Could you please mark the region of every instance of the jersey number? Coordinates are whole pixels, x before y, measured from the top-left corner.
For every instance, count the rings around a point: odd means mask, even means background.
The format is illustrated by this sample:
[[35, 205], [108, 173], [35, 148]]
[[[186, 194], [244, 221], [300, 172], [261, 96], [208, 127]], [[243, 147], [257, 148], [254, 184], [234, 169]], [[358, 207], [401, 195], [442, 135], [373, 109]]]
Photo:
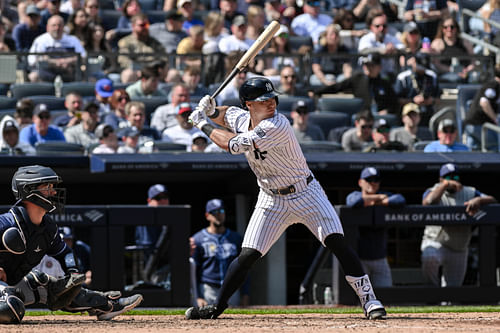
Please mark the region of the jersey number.
[[264, 160], [266, 157], [267, 151], [265, 151], [261, 152], [258, 148], [255, 148], [254, 153], [254, 158], [258, 160], [259, 159]]

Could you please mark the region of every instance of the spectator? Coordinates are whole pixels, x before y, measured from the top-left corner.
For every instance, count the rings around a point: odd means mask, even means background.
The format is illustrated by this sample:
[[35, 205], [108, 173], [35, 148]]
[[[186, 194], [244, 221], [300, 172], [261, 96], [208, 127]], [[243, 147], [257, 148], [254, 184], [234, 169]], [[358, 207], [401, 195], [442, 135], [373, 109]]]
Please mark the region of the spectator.
[[32, 119], [33, 123], [23, 128], [20, 133], [20, 142], [27, 143], [34, 147], [38, 142], [57, 141], [66, 141], [63, 132], [54, 126], [50, 125], [50, 118], [51, 120], [50, 112], [46, 104], [37, 104], [34, 109]]
[[268, 48], [265, 53], [269, 55], [273, 53], [277, 53], [274, 57], [268, 56], [265, 58], [266, 68], [267, 70], [271, 69], [275, 70], [269, 74], [274, 74], [274, 71], [279, 71], [285, 66], [295, 66], [296, 64], [293, 57], [289, 56], [292, 52], [289, 40], [289, 29], [285, 25], [281, 25], [279, 30], [275, 34], [271, 40]]
[[107, 78], [104, 78], [97, 81], [95, 85], [95, 98], [99, 105], [99, 114], [102, 115], [109, 113], [111, 109], [109, 98], [111, 97], [114, 91], [113, 81]]
[[233, 24], [233, 20], [238, 16], [241, 15], [245, 15], [237, 10], [238, 8], [237, 0], [219, 0], [219, 4], [220, 12], [223, 15], [224, 19], [224, 25], [228, 32], [229, 31], [231, 30], [231, 25]]
[[353, 13], [357, 19], [358, 22], [361, 22], [366, 21], [369, 12], [372, 11], [382, 11], [383, 13], [383, 8], [381, 3], [380, 0], [360, 0], [352, 9]]
[[[478, 90], [466, 115], [465, 124], [466, 141], [468, 146], [475, 150], [480, 149], [481, 137], [481, 128], [484, 123], [490, 123], [498, 125], [499, 121], [498, 117], [500, 110], [500, 64], [496, 64], [494, 70], [494, 78], [486, 83], [482, 84], [481, 88]], [[487, 139], [488, 146], [498, 148], [497, 134], [489, 131]]]
[[89, 55], [87, 71], [87, 75], [94, 77], [92, 78], [100, 79], [104, 77], [106, 72], [117, 70], [116, 57], [110, 55], [112, 49], [105, 37], [104, 27], [99, 24], [91, 23], [89, 26], [89, 32], [87, 40], [85, 43], [85, 48]]
[[178, 44], [176, 53], [179, 55], [196, 54], [191, 56], [182, 56], [177, 58], [178, 62], [177, 67], [182, 68], [189, 65], [201, 66], [202, 62], [201, 54], [204, 43], [204, 30], [203, 26], [197, 25], [190, 28], [189, 32], [189, 36], [182, 39]]
[[[387, 17], [382, 10], [371, 10], [367, 16], [366, 23], [370, 30], [370, 32], [362, 37], [359, 42], [358, 49], [358, 53], [370, 53], [375, 52], [386, 55], [394, 55], [405, 48], [398, 38], [388, 32]], [[385, 75], [393, 75], [396, 69], [394, 59], [391, 58], [382, 60], [382, 70]]]
[[399, 100], [400, 105], [404, 105], [411, 102], [418, 105], [423, 124], [427, 125], [429, 120], [434, 113], [434, 107], [441, 94], [438, 82], [437, 74], [430, 69], [430, 60], [428, 55], [423, 52], [408, 56], [407, 61], [408, 69], [398, 74], [396, 81], [394, 90]]
[[291, 23], [291, 27], [294, 33], [299, 36], [310, 36], [316, 45], [319, 41], [320, 34], [325, 30], [328, 25], [332, 23], [333, 19], [328, 15], [320, 13], [320, 8], [321, 2], [317, 0], [307, 0], [303, 6], [304, 13], [294, 18]]
[[468, 59], [461, 60], [456, 57], [463, 56], [470, 56], [474, 55], [472, 45], [466, 40], [462, 40], [460, 36], [460, 28], [458, 23], [454, 17], [448, 16], [443, 18], [438, 27], [438, 31], [434, 39], [431, 44], [431, 48], [434, 53], [443, 56], [447, 56], [444, 58], [435, 58], [433, 63], [438, 72], [440, 81], [456, 83], [462, 82], [466, 82], [468, 75], [474, 68], [474, 64]]
[[19, 127], [15, 119], [8, 115], [5, 115], [2, 119], [0, 123], [0, 133], [2, 133], [0, 140], [0, 150], [5, 151], [6, 149], [9, 153], [9, 155], [26, 155], [31, 156], [36, 154], [35, 150], [30, 144], [19, 141]]
[[343, 150], [347, 152], [352, 151], [361, 151], [366, 145], [372, 141], [372, 132], [374, 120], [373, 116], [369, 110], [364, 110], [366, 111], [361, 111], [356, 114], [354, 123], [355, 127], [346, 131], [342, 136], [341, 142]]
[[56, 76], [60, 75], [64, 82], [73, 81], [75, 77], [75, 73], [78, 69], [78, 58], [75, 53], [84, 58], [86, 57], [86, 52], [79, 40], [75, 37], [64, 33], [64, 22], [61, 16], [55, 15], [48, 20], [47, 28], [47, 32], [37, 37], [34, 41], [29, 52], [32, 53], [58, 52], [68, 53], [68, 55], [46, 56], [40, 56], [32, 55], [28, 56], [28, 62], [32, 70], [29, 74], [30, 81], [35, 82], [39, 80], [53, 82]]
[[79, 272], [81, 272], [85, 274], [86, 279], [84, 283], [88, 286], [90, 285], [92, 280], [91, 261], [91, 250], [90, 246], [81, 240], [75, 239], [73, 231], [70, 227], [64, 226], [66, 227], [60, 227], [59, 230], [61, 237], [67, 245], [69, 247], [72, 249], [78, 261]]
[[99, 0], [84, 0], [84, 4], [83, 6], [88, 16], [88, 19], [89, 23], [100, 24], [102, 24], [102, 21], [99, 15]]
[[348, 10], [344, 8], [339, 8], [336, 12], [333, 23], [339, 25], [341, 28], [340, 32], [341, 44], [345, 46], [349, 51], [351, 53], [357, 53], [359, 41], [361, 37], [369, 32], [368, 30], [364, 29], [357, 30], [354, 25], [355, 21], [355, 17], [352, 10]]
[[[467, 267], [468, 248], [472, 234], [472, 227], [468, 225], [451, 225], [435, 226], [429, 225], [425, 227], [421, 245], [421, 252], [422, 269], [424, 277], [435, 286], [451, 287], [462, 286]], [[479, 211], [482, 205], [496, 203], [496, 198], [482, 193], [473, 187], [463, 185], [456, 165], [449, 163], [440, 167], [439, 180], [432, 188], [427, 189], [423, 195], [422, 205], [427, 206], [431, 205], [452, 206], [465, 206], [466, 213], [473, 217]], [[442, 279], [439, 275], [440, 267], [442, 271]]]
[[194, 8], [192, 0], [178, 0], [177, 3], [177, 9], [182, 16], [183, 16], [184, 20], [182, 27], [182, 28], [185, 32], [189, 34], [190, 28], [196, 25], [203, 26], [204, 26], [204, 22], [200, 20], [195, 17], [194, 16]]
[[248, 21], [248, 24], [246, 33], [246, 37], [251, 40], [256, 40], [265, 29], [266, 19], [263, 7], [256, 5], [250, 5], [247, 10], [246, 16]]
[[190, 95], [195, 96], [203, 96], [208, 94], [208, 90], [200, 83], [201, 77], [201, 71], [199, 66], [187, 66], [184, 70], [182, 76], [182, 80], [184, 84], [188, 87]]
[[123, 89], [115, 89], [110, 99], [111, 112], [105, 114], [102, 122], [110, 125], [116, 130], [119, 128], [123, 128], [128, 126], [127, 118], [125, 110], [125, 107], [128, 102], [130, 102], [130, 97], [127, 92]]
[[[391, 270], [387, 258], [387, 248], [388, 236], [386, 227], [370, 227], [359, 227], [359, 236], [357, 240], [357, 248], [364, 270], [370, 277], [374, 287], [392, 287], [392, 279]], [[367, 167], [362, 170], [358, 184], [362, 191], [353, 191], [347, 196], [346, 203], [347, 207], [357, 208], [379, 206], [400, 207], [406, 204], [405, 198], [400, 194], [395, 194], [380, 190], [381, 178], [379, 171], [373, 167]]]
[[349, 76], [352, 71], [352, 67], [349, 63], [349, 58], [336, 58], [329, 56], [332, 55], [346, 54], [349, 52], [347, 48], [342, 45], [339, 33], [341, 27], [335, 24], [331, 24], [326, 27], [323, 37], [321, 37], [312, 59], [312, 70], [313, 74], [310, 78], [310, 85], [330, 85], [343, 80], [344, 78]]
[[48, 20], [53, 16], [57, 15], [61, 17], [64, 21], [65, 23], [68, 21], [69, 15], [66, 13], [61, 12], [59, 8], [60, 8], [61, 0], [48, 0], [46, 3], [46, 7], [41, 12], [41, 24], [44, 26], [48, 24]]
[[333, 12], [334, 16], [338, 15], [340, 11], [344, 10], [351, 11], [353, 10], [357, 3], [357, 1], [353, 0], [331, 0], [330, 2], [330, 6]]
[[200, 130], [199, 132], [195, 132], [191, 137], [191, 144], [187, 149], [188, 152], [201, 152], [199, 153], [205, 152], [206, 148], [208, 147], [209, 141], [208, 137], [202, 132]]
[[98, 140], [99, 145], [90, 152], [93, 154], [115, 154], [119, 146], [117, 136], [113, 128], [109, 124], [102, 124], [98, 125], [95, 131], [95, 135]]
[[395, 141], [390, 141], [389, 135], [391, 128], [389, 124], [386, 119], [380, 118], [375, 121], [373, 130], [372, 131], [372, 142], [362, 151], [366, 152], [389, 151], [401, 151], [406, 150], [406, 146], [404, 146], [401, 142]]
[[167, 12], [165, 16], [165, 23], [156, 23], [151, 26], [150, 31], [151, 35], [155, 36], [160, 43], [168, 54], [175, 53], [175, 52], [180, 41], [189, 35], [186, 32], [182, 30], [182, 27], [184, 19], [182, 15], [174, 9]]
[[64, 105], [67, 111], [67, 113], [59, 116], [54, 119], [51, 123], [62, 129], [67, 127], [71, 127], [76, 125], [80, 123], [81, 119], [81, 112], [83, 104], [82, 98], [78, 92], [71, 92], [66, 95]]
[[209, 12], [205, 19], [204, 26], [205, 39], [205, 43], [202, 50], [204, 54], [210, 54], [219, 52], [218, 44], [220, 40], [228, 34], [223, 32], [224, 24], [224, 18], [220, 12], [213, 11]]
[[350, 77], [338, 83], [322, 88], [316, 89], [315, 94], [320, 95], [327, 93], [335, 93], [343, 91], [352, 92], [354, 96], [363, 99], [363, 108], [367, 109], [371, 109], [372, 113], [382, 115], [390, 113], [395, 114], [398, 110], [397, 98], [390, 82], [380, 76], [382, 68], [380, 54], [374, 53], [359, 57], [359, 61], [362, 65], [362, 72], [356, 72]]
[[78, 38], [81, 44], [86, 48], [86, 43], [89, 39], [90, 34], [88, 21], [88, 17], [84, 9], [80, 8], [75, 11], [70, 17], [67, 26], [69, 29], [69, 34]]
[[122, 153], [133, 154], [139, 152], [138, 140], [139, 140], [140, 133], [138, 129], [134, 127], [129, 127], [127, 128], [121, 132], [121, 140], [124, 144], [120, 146], [119, 147], [117, 151], [118, 153]]
[[150, 127], [145, 124], [146, 116], [145, 111], [145, 107], [144, 103], [136, 101], [128, 102], [125, 107], [125, 111], [127, 116], [128, 127], [133, 127], [137, 128], [140, 132], [139, 145], [143, 145], [145, 142], [158, 140], [162, 139], [159, 133], [156, 129]]
[[126, 88], [126, 91], [132, 99], [139, 97], [139, 98], [150, 97], [167, 97], [167, 94], [163, 91], [158, 89], [159, 78], [158, 71], [153, 68], [149, 67], [145, 67], [141, 69], [141, 77], [138, 81], [131, 85]]
[[292, 127], [299, 143], [303, 142], [312, 141], [321, 141], [325, 140], [324, 134], [319, 126], [309, 123], [309, 110], [307, 104], [304, 100], [299, 100], [293, 104], [290, 115], [292, 119]]
[[[121, 54], [128, 54], [118, 56], [118, 62], [121, 68], [130, 68], [134, 69], [154, 60], [163, 58], [165, 55], [165, 48], [158, 40], [150, 35], [149, 28], [149, 22], [148, 17], [144, 14], [140, 13], [135, 15], [131, 18], [132, 30], [131, 34], [122, 38], [118, 42], [118, 52]], [[155, 36], [160, 36], [157, 32], [155, 32]]]
[[232, 51], [246, 51], [253, 44], [253, 40], [246, 38], [247, 22], [246, 18], [242, 15], [237, 15], [233, 20], [231, 27], [231, 34], [222, 38], [220, 41], [218, 46], [220, 51], [225, 54], [228, 54]]
[[190, 146], [192, 142], [192, 135], [196, 132], [200, 132], [192, 123], [187, 120], [192, 111], [192, 106], [188, 103], [182, 103], [178, 105], [176, 119], [178, 123], [176, 126], [170, 127], [164, 130], [162, 134], [162, 141], [169, 142], [186, 145], [186, 148]]
[[16, 109], [14, 113], [14, 118], [19, 126], [20, 131], [25, 127], [33, 123], [33, 111], [35, 106], [32, 100], [28, 98], [23, 98], [16, 103]]
[[[241, 250], [242, 238], [238, 233], [229, 229], [225, 226], [226, 216], [223, 200], [218, 199], [212, 199], [207, 202], [206, 207], [205, 217], [210, 226], [194, 234], [195, 250], [192, 256], [196, 264], [196, 278], [198, 286], [198, 297], [197, 302], [198, 306], [204, 306], [208, 304], [215, 304], [217, 295], [229, 265], [232, 260], [236, 258]], [[237, 291], [230, 299], [228, 304], [235, 305], [244, 305], [248, 304], [248, 300], [247, 289], [241, 288], [242, 294], [246, 293], [242, 298]]]
[[405, 21], [415, 21], [417, 24], [420, 31], [424, 37], [433, 38], [436, 34], [439, 21], [443, 17], [449, 15], [449, 12], [446, 0], [422, 1], [414, 0], [410, 0], [406, 2], [404, 17]]
[[424, 152], [445, 152], [466, 151], [470, 151], [469, 147], [463, 144], [456, 141], [458, 135], [458, 131], [455, 122], [451, 119], [444, 119], [439, 122], [437, 132], [438, 140], [433, 141], [424, 147]]
[[[430, 43], [426, 43], [429, 45], [425, 45], [425, 50], [422, 41], [422, 37], [417, 25], [415, 22], [412, 21], [405, 24], [403, 31], [400, 37], [400, 41], [404, 44], [404, 53], [407, 55], [417, 54], [419, 52], [430, 52]], [[406, 57], [402, 56], [400, 58], [400, 66], [405, 68], [406, 64]]]
[[64, 132], [67, 142], [76, 143], [88, 148], [91, 145], [98, 142], [98, 138], [95, 132], [99, 122], [99, 105], [95, 101], [91, 101], [85, 105], [85, 106], [81, 111], [81, 122], [74, 126], [67, 128]]
[[407, 150], [413, 151], [413, 145], [421, 139], [418, 136], [418, 127], [421, 119], [420, 114], [420, 109], [417, 104], [412, 103], [408, 103], [403, 106], [401, 115], [403, 124], [403, 126], [391, 130], [389, 137], [391, 141], [396, 141], [401, 143], [406, 146]]
[[190, 101], [189, 88], [184, 84], [177, 84], [172, 87], [171, 93], [171, 103], [164, 105], [160, 106], [156, 109], [152, 115], [151, 126], [159, 132], [163, 132], [167, 128], [177, 125], [176, 116], [176, 109], [179, 104]]
[[14, 27], [12, 35], [15, 42], [17, 52], [18, 51], [28, 51], [36, 38], [41, 35], [45, 32], [45, 27], [40, 24], [40, 12], [38, 8], [33, 4], [27, 5], [26, 11], [27, 19], [26, 23], [21, 23], [21, 22]]
[[297, 5], [295, 0], [284, 1], [282, 5], [281, 0], [268, 0], [264, 2], [264, 12], [266, 16], [266, 21], [270, 22], [275, 20], [288, 27], [290, 27], [290, 24], [293, 19], [294, 18], [302, 13], [302, 8]]
[[77, 9], [83, 8], [82, 5], [82, 1], [80, 0], [66, 0], [60, 7], [60, 11], [65, 13], [69, 15], [73, 14]]
[[132, 29], [131, 18], [137, 14], [141, 13], [141, 6], [139, 0], [126, 0], [122, 6], [122, 15], [119, 19], [117, 25], [117, 30], [124, 31], [131, 31]]
[[282, 93], [283, 96], [300, 96], [307, 97], [307, 92], [302, 88], [298, 86], [297, 81], [297, 75], [293, 66], [287, 65], [281, 69], [280, 76], [280, 85], [278, 90]]

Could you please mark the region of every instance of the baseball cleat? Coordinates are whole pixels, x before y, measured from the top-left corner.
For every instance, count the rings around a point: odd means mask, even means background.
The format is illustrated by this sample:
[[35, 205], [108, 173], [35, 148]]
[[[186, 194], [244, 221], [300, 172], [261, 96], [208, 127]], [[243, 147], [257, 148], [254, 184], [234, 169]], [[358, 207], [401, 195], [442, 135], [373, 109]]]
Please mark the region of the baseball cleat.
[[190, 320], [205, 319], [215, 319], [225, 310], [219, 308], [215, 305], [206, 305], [208, 306], [198, 307], [192, 307], [187, 309], [185, 313], [185, 315], [186, 319]]
[[387, 314], [385, 309], [379, 300], [371, 300], [364, 305], [365, 314], [367, 318], [371, 320], [375, 320], [386, 319]]
[[118, 300], [110, 300], [111, 305], [112, 303], [112, 308], [109, 312], [97, 314], [97, 320], [110, 320], [115, 317], [136, 307], [142, 302], [143, 298], [142, 294], [137, 294], [129, 297], [117, 299]]

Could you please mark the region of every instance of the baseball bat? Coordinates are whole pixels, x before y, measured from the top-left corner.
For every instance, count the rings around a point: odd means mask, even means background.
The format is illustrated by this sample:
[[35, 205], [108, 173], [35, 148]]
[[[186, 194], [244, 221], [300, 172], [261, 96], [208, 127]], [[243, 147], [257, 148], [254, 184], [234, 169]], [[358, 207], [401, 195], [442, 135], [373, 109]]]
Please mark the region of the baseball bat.
[[279, 29], [281, 25], [276, 21], [272, 21], [264, 31], [260, 35], [257, 39], [245, 53], [241, 58], [232, 71], [225, 79], [215, 92], [210, 97], [215, 98], [227, 85], [235, 76], [247, 66], [250, 61], [254, 59], [257, 54], [261, 51]]

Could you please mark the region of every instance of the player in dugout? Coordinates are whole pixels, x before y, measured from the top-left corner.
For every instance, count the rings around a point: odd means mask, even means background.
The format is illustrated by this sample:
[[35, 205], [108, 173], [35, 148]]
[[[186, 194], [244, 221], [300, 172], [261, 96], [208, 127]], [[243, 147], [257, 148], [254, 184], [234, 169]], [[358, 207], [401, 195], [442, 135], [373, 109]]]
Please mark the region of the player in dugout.
[[[366, 317], [370, 319], [382, 319], [386, 317], [386, 310], [380, 301], [376, 299], [369, 277], [364, 271], [357, 255], [348, 245], [344, 238], [342, 225], [333, 207], [320, 184], [315, 178], [308, 166], [288, 119], [282, 114], [277, 112], [278, 96], [271, 81], [264, 77], [257, 76], [246, 80], [239, 89], [239, 96], [242, 107], [226, 106], [216, 108], [214, 99], [208, 95], [202, 98], [197, 107], [190, 116], [192, 123], [207, 135], [214, 143], [233, 154], [245, 154], [249, 164], [256, 176], [260, 190], [257, 202], [244, 236], [241, 253], [230, 265], [214, 305], [187, 308], [185, 315], [187, 319], [217, 319], [227, 307], [229, 298], [244, 282], [251, 268], [272, 246], [289, 226], [295, 223], [302, 223], [312, 232], [321, 243], [334, 253], [340, 262], [346, 275], [346, 279], [358, 296]], [[209, 122], [209, 118], [215, 123], [228, 129], [217, 128]]]
[[[62, 180], [51, 168], [37, 165], [19, 167], [12, 179], [12, 191], [17, 201], [8, 212], [0, 215], [0, 323], [20, 323], [25, 315], [25, 305], [42, 304], [53, 310], [61, 309], [72, 312], [87, 312], [91, 315], [96, 315], [98, 320], [109, 320], [122, 313], [132, 309], [141, 303], [143, 297], [139, 294], [121, 298], [121, 293], [117, 291], [100, 292], [81, 287], [86, 275], [78, 273], [77, 262], [73, 252], [60, 237], [57, 224], [46, 214], [63, 210], [67, 189], [58, 187]], [[54, 257], [60, 264], [66, 274], [63, 278], [56, 278], [36, 270], [32, 270], [41, 260], [45, 254]]]

